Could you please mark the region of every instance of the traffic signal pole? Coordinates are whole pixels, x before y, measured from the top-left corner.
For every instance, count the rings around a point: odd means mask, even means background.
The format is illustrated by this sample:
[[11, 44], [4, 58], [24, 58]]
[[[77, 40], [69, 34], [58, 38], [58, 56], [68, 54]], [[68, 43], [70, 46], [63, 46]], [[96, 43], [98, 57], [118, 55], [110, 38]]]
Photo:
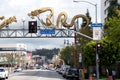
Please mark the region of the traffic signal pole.
[[[94, 4], [88, 1], [84, 1], [78, 0], [80, 1], [73, 0], [73, 2], [83, 2], [88, 3], [94, 6], [95, 8], [95, 15], [96, 19], [95, 20], [97, 25], [97, 4]], [[99, 65], [97, 61], [99, 58], [97, 51], [97, 47], [96, 50], [96, 70], [97, 80], [99, 80]], [[98, 41], [97, 39], [96, 42], [96, 46], [98, 42]], [[89, 38], [91, 37], [85, 36]]]
[[[97, 75], [97, 80], [99, 80], [99, 64], [98, 64], [99, 56], [96, 49], [96, 75]], [[95, 7], [95, 12], [96, 12], [95, 18], [96, 17], [96, 24], [97, 24], [97, 4], [94, 4]], [[98, 40], [96, 40], [96, 45], [98, 44]], [[97, 49], [97, 48], [96, 48]]]
[[[97, 80], [99, 80], [99, 63], [98, 65], [99, 56], [97, 51], [97, 45], [96, 47], [96, 70]], [[96, 46], [98, 43], [98, 41], [96, 39]]]

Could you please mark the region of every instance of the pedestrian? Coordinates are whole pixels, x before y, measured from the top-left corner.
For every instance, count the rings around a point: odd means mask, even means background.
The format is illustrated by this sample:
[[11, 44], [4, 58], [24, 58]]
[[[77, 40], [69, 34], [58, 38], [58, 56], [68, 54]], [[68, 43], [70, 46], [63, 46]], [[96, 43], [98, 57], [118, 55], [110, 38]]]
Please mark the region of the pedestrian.
[[113, 80], [115, 80], [116, 72], [115, 70], [112, 70], [112, 76]]
[[109, 76], [109, 72], [107, 68], [106, 70], [107, 76]]

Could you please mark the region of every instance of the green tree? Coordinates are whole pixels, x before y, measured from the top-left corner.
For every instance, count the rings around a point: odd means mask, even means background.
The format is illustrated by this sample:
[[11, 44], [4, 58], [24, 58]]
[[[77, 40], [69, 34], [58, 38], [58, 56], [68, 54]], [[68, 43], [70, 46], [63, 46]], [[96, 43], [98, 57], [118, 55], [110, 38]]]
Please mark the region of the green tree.
[[61, 59], [63, 59], [66, 65], [67, 64], [73, 66], [73, 60], [74, 62], [73, 57], [74, 47], [72, 46], [67, 46], [60, 51], [61, 57]]
[[35, 55], [46, 56], [47, 59], [52, 59], [53, 56], [57, 54], [58, 54], [58, 53], [60, 49], [58, 48], [51, 49], [47, 49], [43, 48], [44, 49], [37, 49], [34, 51], [32, 51], [33, 55]]
[[110, 6], [108, 8], [108, 13], [107, 18], [110, 18], [114, 16], [117, 16], [116, 9], [117, 11], [118, 7], [117, 0], [110, 0]]
[[117, 41], [117, 43], [120, 42], [120, 24], [119, 26], [120, 22], [120, 16], [118, 17], [113, 17], [108, 19], [110, 20], [106, 22], [105, 25], [106, 26], [109, 28], [105, 29], [106, 36], [108, 36], [108, 40], [109, 39], [114, 42], [116, 43]]
[[119, 53], [120, 46], [116, 44], [112, 41], [107, 38], [106, 38], [102, 40], [101, 39], [102, 47], [102, 53], [103, 54], [99, 55], [101, 61], [100, 64], [101, 66], [105, 66], [109, 71], [109, 75], [111, 75], [112, 71], [112, 67], [113, 68], [117, 67], [114, 65], [117, 63], [119, 63], [120, 59], [120, 51]]
[[[112, 64], [113, 60], [114, 62], [119, 60], [119, 58], [117, 58], [119, 55], [119, 51], [118, 53], [119, 47], [120, 46], [116, 46], [116, 45], [112, 43], [113, 42], [107, 39], [104, 39], [100, 41], [100, 42], [102, 46], [102, 50], [101, 48], [102, 53], [100, 54], [99, 55], [102, 63], [101, 64], [106, 66], [110, 66], [110, 64]], [[95, 65], [95, 61], [96, 49], [96, 42], [94, 41], [89, 42], [87, 45], [86, 45], [84, 49], [84, 53], [85, 61], [88, 66], [93, 65]]]
[[[119, 62], [120, 60], [120, 51], [119, 53], [120, 46], [115, 44], [110, 40], [106, 37], [102, 40], [98, 42], [100, 42], [102, 46], [102, 51], [101, 49], [102, 53], [103, 54], [99, 54], [100, 64], [102, 66], [104, 66], [111, 71], [111, 70], [114, 66], [114, 64]], [[85, 46], [84, 51], [84, 59], [85, 57], [84, 62], [87, 66], [95, 65], [96, 63], [95, 64], [96, 60], [95, 62], [96, 58], [95, 60], [96, 56], [95, 58], [96, 54], [96, 42], [92, 41], [90, 42]]]
[[[89, 25], [91, 22], [91, 18], [89, 12], [89, 10], [87, 9], [86, 15], [89, 19], [90, 21]], [[82, 22], [81, 27], [84, 27], [86, 24], [86, 20], [84, 19], [82, 19]]]
[[[83, 49], [87, 42], [88, 44], [89, 40], [90, 42], [91, 40], [83, 36], [79, 35], [77, 35], [77, 40], [79, 45], [80, 43], [80, 46], [77, 46], [77, 49], [78, 53], [83, 53]], [[85, 27], [83, 26], [87, 23], [86, 22], [83, 18], [83, 21], [81, 22], [83, 22], [80, 29], [80, 33], [84, 34], [88, 36], [92, 37], [92, 30], [89, 26], [89, 25]], [[87, 8], [86, 16], [89, 18], [91, 24], [91, 18], [89, 12], [89, 10]]]
[[103, 54], [99, 55], [101, 60], [101, 64], [104, 65], [109, 68], [110, 67], [112, 67], [116, 62], [120, 60], [120, 55], [119, 50], [120, 46], [115, 44], [110, 40], [106, 38], [100, 41], [102, 45], [102, 53]]
[[83, 51], [84, 55], [83, 53], [84, 59], [84, 63], [88, 66], [92, 66], [93, 65], [94, 67], [95, 63], [96, 58], [95, 60], [96, 57], [95, 56], [96, 50], [96, 46], [95, 48], [96, 44], [95, 41], [90, 41], [92, 42], [87, 43], [85, 47], [84, 48], [84, 53]]

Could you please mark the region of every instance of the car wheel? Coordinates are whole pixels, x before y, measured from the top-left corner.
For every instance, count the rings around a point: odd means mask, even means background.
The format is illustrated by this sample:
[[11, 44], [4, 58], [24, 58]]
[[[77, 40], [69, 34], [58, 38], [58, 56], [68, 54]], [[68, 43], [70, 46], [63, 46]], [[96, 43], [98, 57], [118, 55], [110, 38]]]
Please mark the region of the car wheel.
[[8, 77], [5, 78], [8, 79]]
[[5, 78], [1, 79], [4, 80], [5, 80]]

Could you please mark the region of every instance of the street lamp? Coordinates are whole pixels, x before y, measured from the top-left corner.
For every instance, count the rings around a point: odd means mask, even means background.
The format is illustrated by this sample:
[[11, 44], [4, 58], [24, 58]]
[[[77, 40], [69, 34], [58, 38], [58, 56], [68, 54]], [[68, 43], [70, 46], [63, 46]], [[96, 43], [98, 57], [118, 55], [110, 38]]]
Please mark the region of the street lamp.
[[81, 2], [88, 3], [94, 6], [95, 6], [95, 17], [96, 19], [95, 20], [97, 24], [97, 4], [94, 4], [90, 2], [86, 1], [78, 1], [74, 0], [72, 1], [77, 3]]
[[[95, 8], [95, 19], [97, 25], [97, 4], [94, 4], [90, 2], [86, 1], [81, 1], [73, 0], [73, 2], [77, 2], [75, 3], [82, 2], [87, 3], [93, 5]], [[96, 49], [96, 70], [97, 76], [97, 80], [99, 80], [99, 65], [97, 61], [99, 58], [97, 51]], [[96, 41], [96, 45], [98, 43], [97, 39]]]
[[25, 17], [22, 18], [23, 26], [23, 37], [24, 35], [24, 29]]

